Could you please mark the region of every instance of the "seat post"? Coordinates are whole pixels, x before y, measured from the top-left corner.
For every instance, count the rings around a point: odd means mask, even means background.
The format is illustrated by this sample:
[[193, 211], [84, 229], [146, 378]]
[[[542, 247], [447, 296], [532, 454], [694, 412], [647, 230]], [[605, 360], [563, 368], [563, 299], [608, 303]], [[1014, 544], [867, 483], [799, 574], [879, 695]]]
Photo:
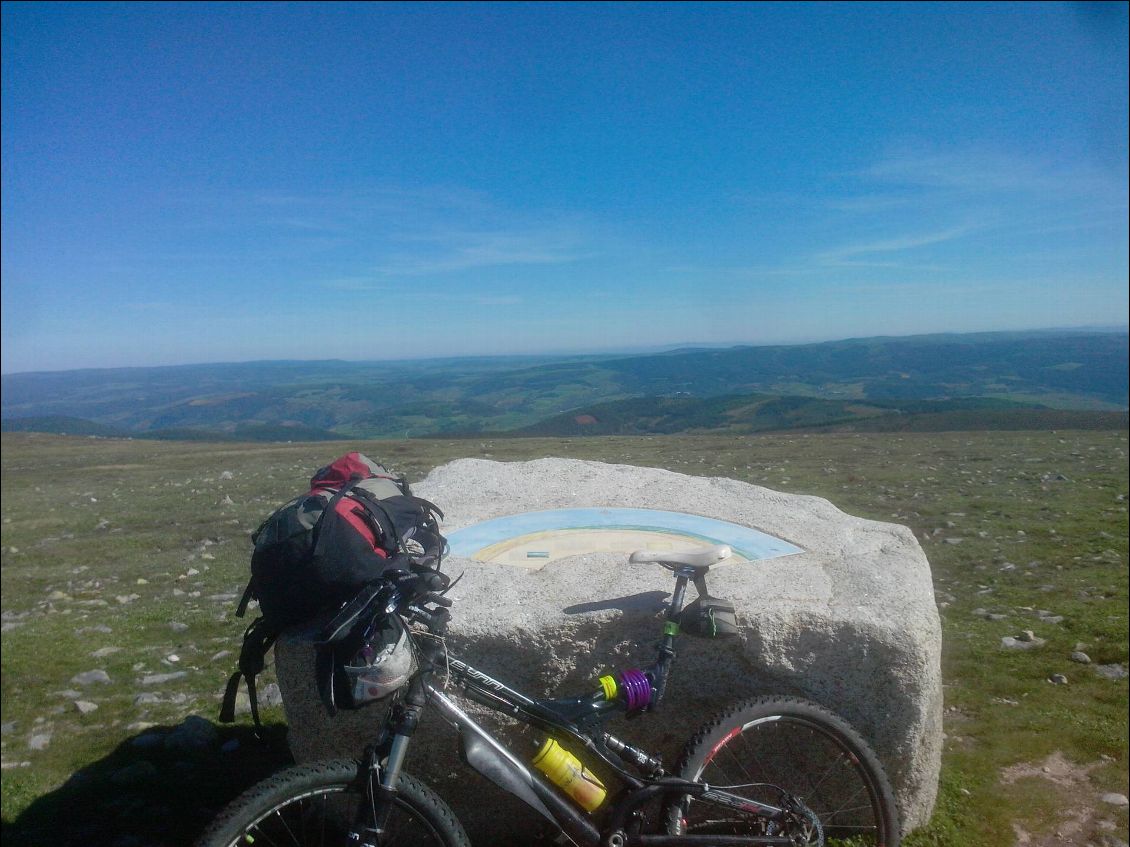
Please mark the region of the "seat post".
[[676, 655], [674, 648], [675, 637], [678, 632], [679, 615], [683, 607], [688, 580], [694, 577], [694, 568], [682, 566], [675, 569], [676, 583], [666, 618], [663, 637], [658, 648], [658, 655], [656, 661], [648, 673], [652, 683], [653, 695], [649, 710], [654, 709], [663, 697], [670, 668]]
[[671, 622], [677, 622], [679, 614], [683, 608], [688, 580], [694, 578], [694, 569], [689, 567], [683, 567], [676, 568], [676, 582], [667, 616], [667, 620]]

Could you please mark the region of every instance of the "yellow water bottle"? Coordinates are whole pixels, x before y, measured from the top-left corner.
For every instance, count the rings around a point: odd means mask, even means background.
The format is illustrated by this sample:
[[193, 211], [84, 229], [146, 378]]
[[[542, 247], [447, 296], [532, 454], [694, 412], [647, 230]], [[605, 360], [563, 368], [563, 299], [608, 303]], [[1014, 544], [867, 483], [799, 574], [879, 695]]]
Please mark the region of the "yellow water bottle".
[[559, 787], [587, 812], [593, 812], [602, 804], [607, 794], [605, 786], [574, 756], [559, 745], [553, 738], [546, 740], [532, 761], [535, 767], [545, 774], [549, 780]]

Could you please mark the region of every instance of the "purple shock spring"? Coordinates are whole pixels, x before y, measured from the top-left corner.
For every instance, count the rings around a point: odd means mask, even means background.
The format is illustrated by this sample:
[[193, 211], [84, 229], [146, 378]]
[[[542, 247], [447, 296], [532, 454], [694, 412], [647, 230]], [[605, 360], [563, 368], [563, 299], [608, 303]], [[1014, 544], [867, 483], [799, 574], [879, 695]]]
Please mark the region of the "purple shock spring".
[[628, 711], [632, 712], [644, 709], [651, 703], [652, 691], [650, 682], [645, 674], [637, 668], [620, 672], [619, 677], [619, 682], [625, 697]]

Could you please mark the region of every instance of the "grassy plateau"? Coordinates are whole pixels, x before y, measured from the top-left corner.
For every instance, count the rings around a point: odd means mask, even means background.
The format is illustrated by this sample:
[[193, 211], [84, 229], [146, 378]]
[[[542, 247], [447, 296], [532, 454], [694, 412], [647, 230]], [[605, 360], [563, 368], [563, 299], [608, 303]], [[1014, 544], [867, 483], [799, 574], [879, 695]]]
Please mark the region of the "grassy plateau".
[[[193, 714], [214, 723], [223, 686], [233, 669], [244, 625], [232, 612], [248, 575], [249, 534], [272, 509], [301, 491], [312, 471], [349, 449], [359, 449], [417, 481], [439, 464], [466, 456], [510, 460], [557, 456], [661, 467], [689, 474], [730, 477], [779, 490], [823, 496], [848, 513], [912, 527], [931, 562], [944, 635], [945, 741], [941, 787], [933, 822], [906, 839], [911, 847], [1075, 844], [1114, 847], [1127, 841], [1127, 811], [1115, 795], [1128, 795], [1127, 432], [1051, 432], [876, 433], [487, 439], [271, 444], [165, 442], [5, 433], [2, 442], [2, 804], [4, 845], [189, 845], [221, 805], [285, 759], [281, 708], [267, 709], [268, 745], [253, 740], [248, 715], [233, 727], [183, 724]], [[1006, 649], [1001, 639], [1031, 630], [1031, 649]], [[209, 745], [192, 745], [188, 730], [218, 735]]]

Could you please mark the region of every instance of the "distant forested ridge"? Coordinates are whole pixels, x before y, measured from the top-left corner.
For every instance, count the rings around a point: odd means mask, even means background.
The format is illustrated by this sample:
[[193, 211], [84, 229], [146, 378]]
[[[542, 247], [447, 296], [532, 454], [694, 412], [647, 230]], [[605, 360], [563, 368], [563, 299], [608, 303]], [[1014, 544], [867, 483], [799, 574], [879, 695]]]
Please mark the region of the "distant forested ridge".
[[[804, 427], [850, 426], [858, 428], [971, 427], [1050, 426], [1050, 411], [1121, 412], [1128, 407], [1128, 337], [1126, 332], [1045, 331], [854, 339], [807, 345], [694, 349], [635, 356], [509, 357], [382, 362], [294, 361], [12, 374], [3, 376], [2, 411], [5, 430], [34, 428], [78, 434], [264, 440], [431, 436], [488, 433], [538, 434], [618, 432], [747, 431]], [[1105, 426], [1119, 418], [1075, 416], [1071, 420]]]

